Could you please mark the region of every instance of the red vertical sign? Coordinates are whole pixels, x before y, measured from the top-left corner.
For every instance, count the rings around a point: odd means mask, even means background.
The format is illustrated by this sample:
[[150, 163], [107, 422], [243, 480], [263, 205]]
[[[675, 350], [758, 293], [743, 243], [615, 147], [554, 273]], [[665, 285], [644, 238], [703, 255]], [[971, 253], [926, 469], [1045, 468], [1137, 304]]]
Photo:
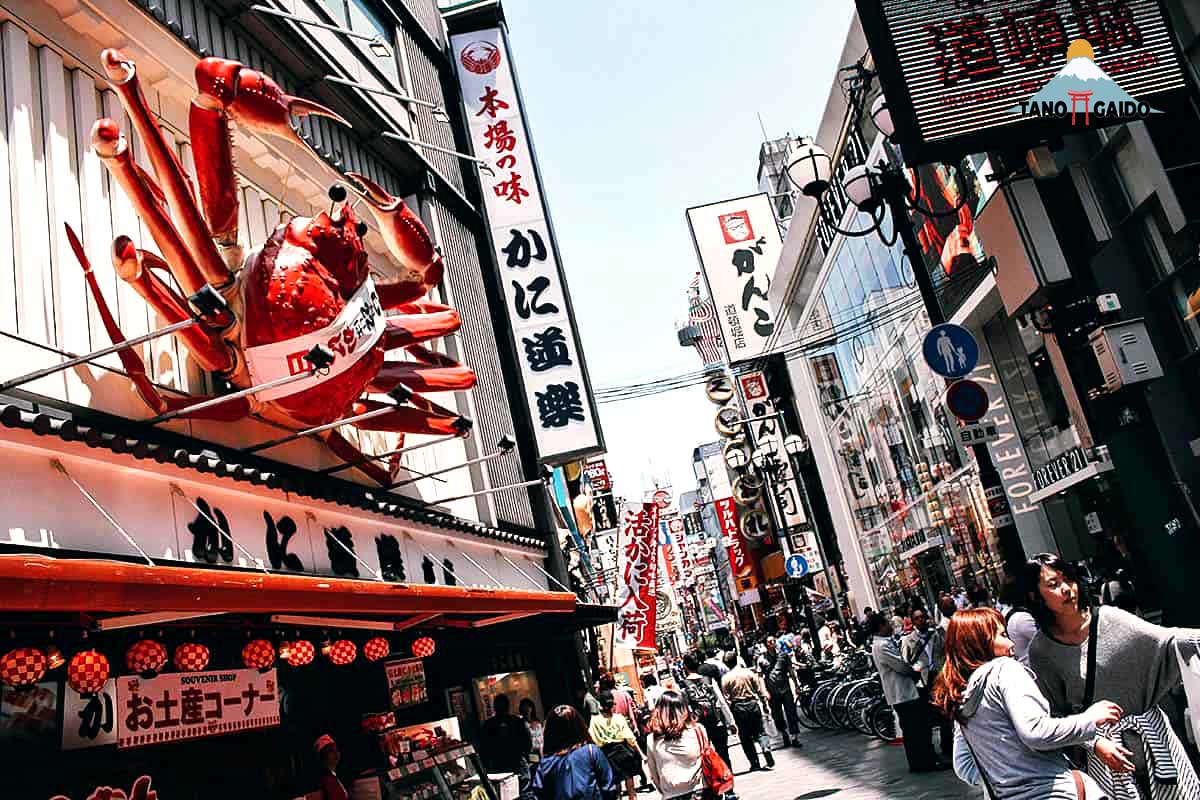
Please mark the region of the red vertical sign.
[[714, 505], [722, 533], [722, 538], [728, 550], [730, 564], [739, 592], [752, 588], [757, 585], [755, 566], [737, 520], [736, 506], [732, 497], [715, 500]]
[[659, 510], [655, 503], [627, 504], [624, 510], [619, 540], [618, 567], [616, 601], [618, 612], [614, 635], [615, 644], [630, 648], [654, 650], [656, 646], [657, 570]]

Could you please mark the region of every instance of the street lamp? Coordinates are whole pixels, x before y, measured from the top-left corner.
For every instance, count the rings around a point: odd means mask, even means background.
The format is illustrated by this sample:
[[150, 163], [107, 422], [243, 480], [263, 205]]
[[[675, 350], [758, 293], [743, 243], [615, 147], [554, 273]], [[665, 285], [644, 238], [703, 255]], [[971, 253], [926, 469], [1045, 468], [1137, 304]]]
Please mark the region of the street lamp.
[[808, 443], [802, 436], [795, 434], [790, 434], [785, 437], [783, 444], [784, 449], [790, 458], [795, 458], [800, 456], [808, 451]]

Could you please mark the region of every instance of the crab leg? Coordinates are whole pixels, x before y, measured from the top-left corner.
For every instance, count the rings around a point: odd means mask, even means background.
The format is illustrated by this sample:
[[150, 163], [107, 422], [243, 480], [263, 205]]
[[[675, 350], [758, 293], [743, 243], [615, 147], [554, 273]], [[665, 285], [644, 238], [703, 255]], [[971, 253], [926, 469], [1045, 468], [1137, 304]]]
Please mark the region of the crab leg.
[[440, 283], [444, 269], [443, 262], [424, 223], [402, 199], [391, 195], [370, 178], [355, 172], [347, 172], [346, 176], [351, 179], [351, 189], [365, 201], [381, 230], [385, 245], [404, 271], [397, 279], [376, 284], [384, 308], [394, 308], [398, 305], [419, 299]]
[[[393, 409], [391, 413], [352, 424], [359, 429], [407, 433], [444, 435], [460, 433], [461, 416], [415, 394], [409, 405]], [[380, 408], [387, 407], [385, 403], [369, 399], [362, 399], [352, 405], [351, 415], [358, 415]]]
[[[133, 287], [157, 313], [170, 323], [189, 319], [192, 315], [183, 299], [163, 280], [151, 272], [152, 268], [171, 272], [166, 262], [156, 255], [137, 248], [127, 236], [120, 236], [113, 242], [113, 265], [119, 276]], [[204, 370], [226, 374], [234, 367], [236, 359], [226, 343], [203, 324], [179, 331], [177, 335], [187, 346], [191, 355]]]
[[[137, 77], [134, 63], [117, 49], [105, 49], [101, 55], [102, 65], [142, 141], [167, 202], [178, 223], [179, 234], [193, 255], [204, 281], [221, 290], [232, 282], [232, 273], [222, 260], [213, 242], [211, 233], [195, 203], [191, 185], [173, 148], [169, 146], [148, 105]], [[200, 169], [208, 169], [209, 165], [197, 159]], [[139, 212], [144, 213], [143, 205], [139, 205]], [[185, 287], [189, 294], [194, 291]]]
[[133, 164], [128, 142], [115, 121], [104, 117], [96, 122], [92, 130], [92, 147], [129, 198], [171, 268], [171, 272], [187, 296], [197, 292], [208, 283], [191, 250], [181, 237], [159, 200], [157, 192], [148, 181], [148, 177]]
[[383, 345], [386, 350], [396, 349], [443, 336], [453, 333], [461, 327], [461, 318], [456, 310], [447, 306], [433, 303], [411, 303], [400, 306], [401, 314], [386, 318], [386, 328], [383, 335]]
[[414, 391], [427, 392], [468, 390], [476, 385], [476, 375], [473, 370], [453, 362], [455, 366], [434, 366], [394, 362], [385, 362], [368, 387], [368, 391], [374, 393], [385, 393], [395, 388], [396, 384], [403, 384]]
[[[213, 398], [202, 396], [192, 396], [181, 398], [162, 395], [147, 376], [142, 358], [131, 348], [118, 350], [118, 357], [135, 388], [144, 401], [156, 415], [185, 408]], [[67, 237], [84, 272], [85, 279], [107, 333], [114, 345], [126, 341], [119, 327], [93, 273], [92, 267], [76, 235], [69, 225], [65, 225]], [[243, 399], [218, 405], [198, 413], [195, 417], [227, 421], [233, 421], [250, 414], [250, 404], [248, 399]]]
[[394, 468], [399, 462], [399, 456], [394, 456], [393, 470], [389, 471], [373, 461], [363, 461], [365, 454], [336, 430], [331, 430], [324, 434], [325, 443], [335, 455], [343, 461], [349, 463], [356, 463], [355, 469], [360, 471], [382, 486], [389, 486], [394, 481]]

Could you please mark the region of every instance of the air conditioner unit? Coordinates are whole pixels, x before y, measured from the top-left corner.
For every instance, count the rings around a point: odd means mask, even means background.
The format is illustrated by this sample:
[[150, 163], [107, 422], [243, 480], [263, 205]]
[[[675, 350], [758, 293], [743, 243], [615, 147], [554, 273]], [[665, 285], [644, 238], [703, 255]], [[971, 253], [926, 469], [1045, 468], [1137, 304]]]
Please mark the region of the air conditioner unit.
[[1089, 339], [1104, 379], [1104, 386], [1107, 391], [1116, 391], [1125, 386], [1161, 377], [1164, 373], [1143, 320], [1135, 319], [1103, 326], [1092, 332]]

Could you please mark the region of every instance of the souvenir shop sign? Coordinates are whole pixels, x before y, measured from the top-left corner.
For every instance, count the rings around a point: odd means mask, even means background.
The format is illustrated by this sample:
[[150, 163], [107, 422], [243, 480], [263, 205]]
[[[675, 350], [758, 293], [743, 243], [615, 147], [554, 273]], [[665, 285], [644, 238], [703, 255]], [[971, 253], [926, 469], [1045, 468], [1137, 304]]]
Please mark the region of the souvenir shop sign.
[[385, 673], [391, 705], [396, 710], [422, 704], [428, 701], [426, 679], [422, 659], [390, 660], [385, 663]]
[[[945, 161], [1020, 141], [1033, 143], [1042, 138], [1128, 120], [1122, 109], [1099, 108], [1102, 82], [1132, 101], [1151, 98], [1186, 87], [1184, 73], [1167, 13], [1160, 0], [1046, 0], [990, 0], [986, 3], [957, 0], [857, 0], [859, 14], [887, 99], [898, 141], [909, 164]], [[1057, 89], [1050, 113], [1030, 113], [1030, 107], [1044, 96], [1043, 89]], [[1087, 53], [1087, 72], [1076, 62], [1081, 51]], [[1097, 95], [1073, 101], [1071, 95], [1091, 94]], [[1086, 41], [1086, 51], [1073, 43]], [[1107, 89], [1102, 97], [1118, 96]]]
[[686, 214], [699, 260], [715, 305], [729, 362], [735, 363], [765, 354], [775, 341], [775, 319], [768, 301], [768, 292], [782, 248], [782, 242], [768, 195], [763, 193], [687, 209]]
[[619, 542], [616, 601], [617, 619], [614, 634], [614, 644], [629, 648], [654, 650], [656, 645], [657, 546], [659, 523], [659, 509], [655, 503], [629, 503], [624, 507]]
[[264, 672], [252, 669], [164, 674], [150, 679], [134, 676], [123, 676], [117, 679], [117, 742], [119, 748], [132, 748], [277, 726], [280, 722], [279, 693], [275, 670]]
[[493, 174], [481, 173], [483, 196], [509, 318], [512, 340], [518, 357], [540, 460], [556, 464], [603, 452], [603, 440], [562, 269], [541, 194], [541, 186], [509, 58], [506, 39], [500, 28], [491, 28], [452, 37], [451, 44], [473, 150], [491, 165]]

